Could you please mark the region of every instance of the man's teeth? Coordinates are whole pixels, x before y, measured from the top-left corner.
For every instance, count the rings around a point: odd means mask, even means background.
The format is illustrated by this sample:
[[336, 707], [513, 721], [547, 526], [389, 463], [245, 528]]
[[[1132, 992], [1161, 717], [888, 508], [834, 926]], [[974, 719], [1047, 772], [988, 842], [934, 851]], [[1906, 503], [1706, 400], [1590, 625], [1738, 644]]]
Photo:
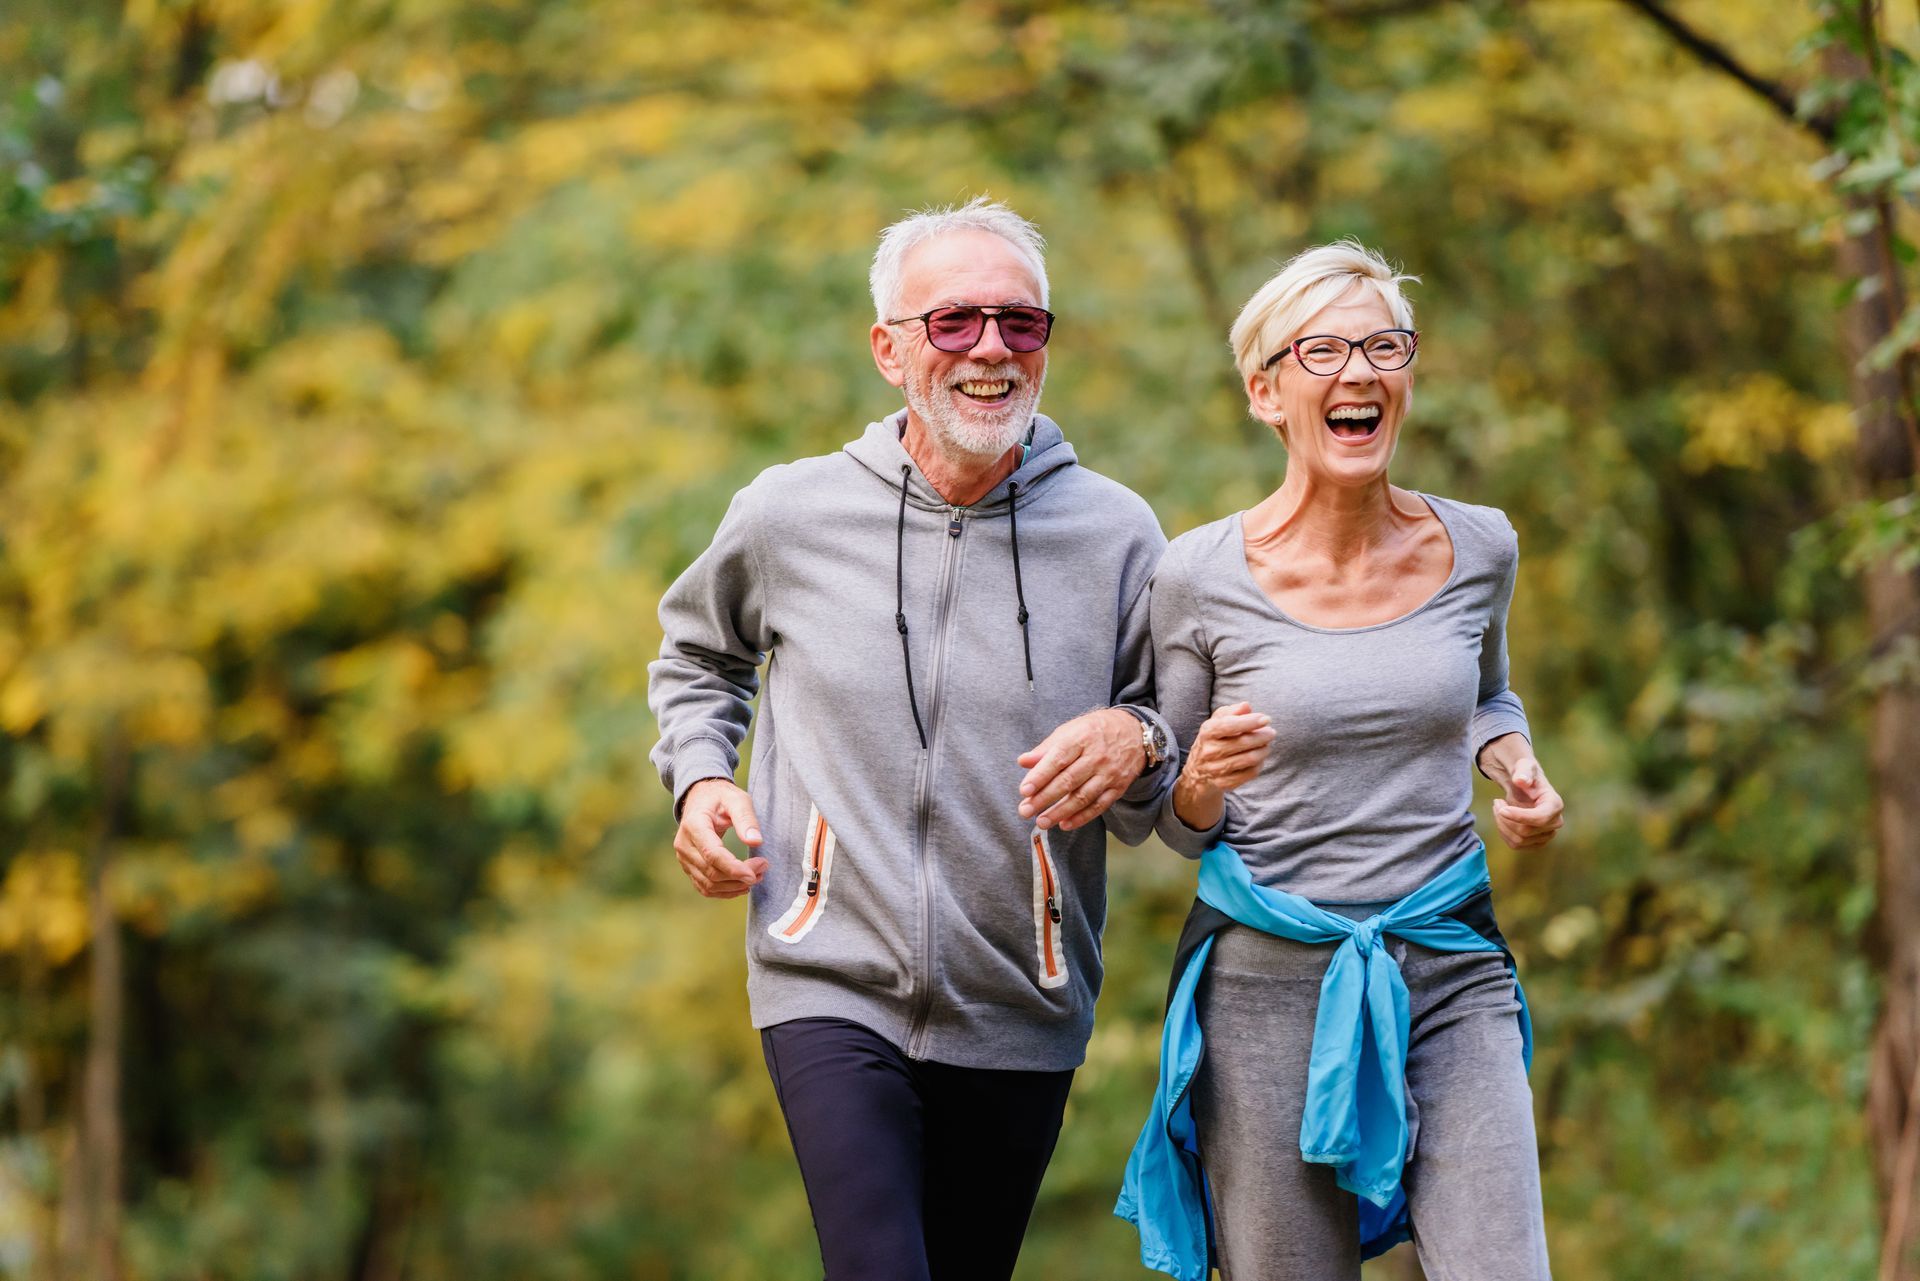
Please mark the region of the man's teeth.
[[1010, 380], [1001, 380], [992, 382], [970, 381], [959, 384], [960, 389], [966, 394], [978, 398], [988, 398], [1004, 394], [1010, 389]]

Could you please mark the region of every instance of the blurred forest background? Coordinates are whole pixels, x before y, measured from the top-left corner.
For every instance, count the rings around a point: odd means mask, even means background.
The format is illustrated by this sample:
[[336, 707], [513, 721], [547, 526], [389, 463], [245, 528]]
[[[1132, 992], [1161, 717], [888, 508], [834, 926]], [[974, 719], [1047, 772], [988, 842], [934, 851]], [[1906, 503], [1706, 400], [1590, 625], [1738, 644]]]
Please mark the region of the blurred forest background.
[[[865, 272], [877, 231], [909, 208], [991, 191], [1049, 234], [1057, 327], [1046, 404], [1090, 463], [1148, 497], [1171, 535], [1259, 498], [1282, 474], [1280, 450], [1245, 413], [1223, 337], [1238, 303], [1300, 246], [1352, 233], [1421, 275], [1422, 373], [1396, 479], [1509, 511], [1522, 536], [1513, 675], [1572, 821], [1543, 855], [1494, 850], [1501, 909], [1539, 1019], [1535, 1078], [1555, 1275], [1565, 1279], [1912, 1276], [1914, 947], [1920, 947], [1920, 702], [1916, 702], [1911, 283], [1920, 104], [1913, 8], [1787, 0], [1074, 0], [597, 2], [593, 0], [9, 0], [0, 16], [0, 1274], [30, 1280], [817, 1278], [808, 1211], [744, 1007], [741, 906], [699, 900], [676, 869], [643, 690], [659, 591], [706, 543], [731, 492], [772, 461], [833, 450], [898, 403], [870, 366]], [[1109, 986], [1020, 1271], [1023, 1278], [1140, 1277], [1131, 1231], [1108, 1213], [1151, 1087], [1161, 995], [1192, 868], [1158, 846], [1114, 852]], [[1416, 1277], [1403, 1249], [1369, 1276]]]

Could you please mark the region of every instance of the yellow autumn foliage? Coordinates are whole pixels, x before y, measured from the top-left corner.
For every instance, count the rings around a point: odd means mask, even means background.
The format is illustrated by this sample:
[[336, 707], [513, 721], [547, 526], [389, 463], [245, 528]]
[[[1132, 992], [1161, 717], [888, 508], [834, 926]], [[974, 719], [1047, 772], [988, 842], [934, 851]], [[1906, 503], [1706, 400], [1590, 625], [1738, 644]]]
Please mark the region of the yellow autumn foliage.
[[1741, 468], [1759, 467], [1784, 452], [1796, 453], [1816, 462], [1829, 463], [1847, 455], [1855, 443], [1856, 433], [1850, 408], [1843, 404], [1819, 402], [1798, 392], [1774, 375], [1755, 373], [1723, 389], [1689, 393], [1685, 404], [1688, 438], [1682, 457], [1686, 467], [1697, 472], [1718, 466]]
[[11, 858], [0, 886], [0, 952], [18, 953], [25, 949], [36, 950], [48, 965], [62, 965], [75, 956], [86, 945], [90, 932], [82, 858], [71, 850], [48, 850]]

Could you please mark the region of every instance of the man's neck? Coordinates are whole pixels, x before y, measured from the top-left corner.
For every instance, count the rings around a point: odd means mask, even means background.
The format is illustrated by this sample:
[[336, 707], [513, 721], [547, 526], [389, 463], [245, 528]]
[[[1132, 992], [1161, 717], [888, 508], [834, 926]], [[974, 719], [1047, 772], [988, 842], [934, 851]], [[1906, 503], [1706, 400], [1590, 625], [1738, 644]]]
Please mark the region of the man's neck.
[[982, 499], [997, 485], [1017, 470], [1021, 451], [1017, 444], [996, 458], [983, 460], [976, 456], [943, 453], [939, 448], [936, 439], [910, 410], [900, 442], [936, 492], [951, 506], [970, 506]]

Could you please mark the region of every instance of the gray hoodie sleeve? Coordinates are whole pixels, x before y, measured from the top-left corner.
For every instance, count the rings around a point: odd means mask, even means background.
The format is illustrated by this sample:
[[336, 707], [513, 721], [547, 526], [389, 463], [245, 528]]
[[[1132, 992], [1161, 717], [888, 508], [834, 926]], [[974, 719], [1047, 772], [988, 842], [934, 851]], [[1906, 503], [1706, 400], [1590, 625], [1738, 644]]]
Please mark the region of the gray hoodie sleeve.
[[1509, 667], [1506, 643], [1506, 623], [1517, 576], [1518, 554], [1517, 536], [1507, 523], [1506, 532], [1509, 545], [1505, 553], [1503, 581], [1493, 594], [1493, 603], [1481, 644], [1478, 701], [1470, 728], [1472, 758], [1477, 764], [1480, 752], [1492, 740], [1509, 733], [1517, 733], [1530, 738], [1529, 725], [1520, 698], [1508, 688]]
[[[1151, 569], [1142, 572], [1137, 584], [1131, 584], [1131, 599], [1119, 624], [1111, 706], [1127, 708], [1158, 723], [1172, 745], [1177, 742], [1166, 719], [1156, 709], [1154, 662], [1149, 610]], [[1171, 750], [1157, 767], [1144, 771], [1102, 817], [1108, 831], [1128, 846], [1138, 846], [1153, 832], [1159, 812], [1175, 778], [1178, 759], [1177, 750]], [[1142, 563], [1150, 567], [1161, 548], [1156, 545]]]
[[755, 485], [737, 492], [711, 543], [665, 592], [658, 608], [663, 635], [659, 659], [649, 665], [648, 700], [662, 735], [650, 756], [673, 798], [676, 818], [688, 787], [706, 778], [735, 776], [739, 748], [752, 720], [752, 701], [759, 688], [757, 670], [773, 643], [765, 612], [765, 584], [758, 539]]
[[[1176, 767], [1212, 710], [1214, 677], [1210, 647], [1178, 546], [1164, 555], [1152, 579], [1150, 614], [1158, 704], [1180, 749], [1173, 759]], [[1218, 840], [1226, 822], [1224, 806], [1220, 822], [1203, 832], [1187, 826], [1174, 811], [1172, 784], [1177, 778], [1177, 767], [1170, 775], [1155, 830], [1168, 846], [1187, 858], [1196, 858]]]

